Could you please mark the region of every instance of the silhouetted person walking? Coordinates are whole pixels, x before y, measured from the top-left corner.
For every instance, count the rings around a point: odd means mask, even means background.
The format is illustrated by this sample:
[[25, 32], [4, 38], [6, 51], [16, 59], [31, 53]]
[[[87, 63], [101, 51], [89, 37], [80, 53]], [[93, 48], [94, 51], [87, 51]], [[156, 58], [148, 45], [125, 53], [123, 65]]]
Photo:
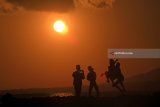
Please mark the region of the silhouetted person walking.
[[97, 95], [98, 97], [99, 95], [99, 90], [98, 86], [96, 82], [96, 72], [94, 72], [94, 68], [93, 70], [92, 66], [88, 66], [88, 70], [89, 72], [87, 76], [87, 80], [90, 81], [89, 90], [89, 96], [91, 96], [92, 89], [95, 88]]
[[83, 69], [82, 71], [80, 65], [76, 65], [76, 70], [77, 71], [73, 72], [72, 76], [74, 80], [73, 79], [73, 84], [75, 91], [75, 96], [79, 97], [81, 94], [82, 82], [83, 78], [84, 80], [85, 78]]

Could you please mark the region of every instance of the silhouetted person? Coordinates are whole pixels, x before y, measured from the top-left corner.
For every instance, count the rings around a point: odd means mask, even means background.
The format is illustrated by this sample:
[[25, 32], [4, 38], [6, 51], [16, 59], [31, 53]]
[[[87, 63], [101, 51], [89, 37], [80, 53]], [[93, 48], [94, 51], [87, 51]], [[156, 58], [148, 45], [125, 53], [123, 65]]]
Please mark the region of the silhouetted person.
[[88, 70], [89, 72], [87, 76], [87, 80], [90, 81], [89, 90], [89, 96], [91, 96], [92, 89], [95, 88], [97, 95], [98, 97], [99, 95], [99, 90], [98, 86], [96, 82], [96, 72], [94, 72], [94, 68], [93, 70], [92, 66], [88, 66]]
[[[123, 84], [124, 78], [124, 77], [121, 72], [120, 65], [120, 64], [118, 61], [117, 63], [118, 59], [115, 60], [111, 59], [109, 61], [110, 66], [109, 64], [108, 71], [105, 72], [105, 74], [107, 78], [107, 82], [109, 82], [111, 80], [113, 88], [114, 87], [115, 87], [122, 93], [126, 92], [126, 91]], [[117, 85], [120, 84], [122, 88], [122, 89]]]
[[82, 82], [83, 78], [84, 80], [85, 78], [83, 69], [82, 71], [80, 65], [76, 65], [76, 70], [77, 71], [73, 72], [72, 76], [74, 80], [73, 79], [73, 84], [75, 91], [75, 96], [79, 97], [81, 94]]
[[105, 72], [106, 78], [107, 78], [107, 82], [109, 82], [111, 80], [113, 86], [114, 81], [116, 80], [115, 69], [115, 63], [119, 60], [115, 60], [111, 59], [109, 61], [108, 71]]

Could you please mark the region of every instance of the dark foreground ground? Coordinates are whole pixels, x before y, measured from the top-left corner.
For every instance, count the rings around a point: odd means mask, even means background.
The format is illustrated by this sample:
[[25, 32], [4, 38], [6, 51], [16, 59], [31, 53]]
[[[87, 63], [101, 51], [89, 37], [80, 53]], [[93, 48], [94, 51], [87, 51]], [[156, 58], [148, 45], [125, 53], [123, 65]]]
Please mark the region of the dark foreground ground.
[[68, 97], [50, 97], [24, 98], [16, 98], [13, 96], [9, 94], [4, 95], [6, 96], [1, 97], [0, 103], [0, 107], [160, 107], [160, 93], [155, 93], [152, 95], [122, 95], [114, 97], [83, 97], [77, 98], [72, 96]]

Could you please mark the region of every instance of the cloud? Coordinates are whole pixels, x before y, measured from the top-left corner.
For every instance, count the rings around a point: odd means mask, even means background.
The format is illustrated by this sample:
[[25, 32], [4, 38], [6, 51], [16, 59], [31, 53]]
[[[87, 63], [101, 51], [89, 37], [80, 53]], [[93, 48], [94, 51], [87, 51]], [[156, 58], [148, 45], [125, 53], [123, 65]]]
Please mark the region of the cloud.
[[75, 0], [76, 6], [79, 7], [90, 8], [103, 9], [107, 9], [112, 7], [113, 3], [115, 0]]
[[12, 9], [6, 8], [1, 6], [0, 9], [0, 13], [11, 13], [17, 10], [16, 8], [10, 8]]
[[62, 13], [70, 11], [80, 7], [91, 8], [96, 8], [98, 9], [112, 7], [112, 4], [114, 0], [0, 0], [0, 12], [3, 13], [7, 13], [15, 11], [19, 9], [20, 8], [22, 8], [29, 11], [40, 11], [55, 12]]
[[42, 11], [46, 11], [61, 12], [66, 12], [75, 8], [74, 1], [72, 0], [6, 0], [6, 2], [14, 5], [17, 6], [21, 7], [27, 10]]
[[0, 13], [11, 13], [18, 10], [19, 9], [15, 6], [5, 2], [4, 0], [0, 0]]

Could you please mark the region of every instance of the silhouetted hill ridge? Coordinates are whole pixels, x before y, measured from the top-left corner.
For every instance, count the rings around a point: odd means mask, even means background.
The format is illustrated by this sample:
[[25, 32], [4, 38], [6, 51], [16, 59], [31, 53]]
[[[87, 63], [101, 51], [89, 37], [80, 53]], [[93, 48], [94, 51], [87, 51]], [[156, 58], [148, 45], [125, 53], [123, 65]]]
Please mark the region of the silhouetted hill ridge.
[[126, 79], [126, 82], [160, 82], [160, 68], [159, 68], [152, 70], [146, 73], [140, 74], [138, 74], [129, 78]]

